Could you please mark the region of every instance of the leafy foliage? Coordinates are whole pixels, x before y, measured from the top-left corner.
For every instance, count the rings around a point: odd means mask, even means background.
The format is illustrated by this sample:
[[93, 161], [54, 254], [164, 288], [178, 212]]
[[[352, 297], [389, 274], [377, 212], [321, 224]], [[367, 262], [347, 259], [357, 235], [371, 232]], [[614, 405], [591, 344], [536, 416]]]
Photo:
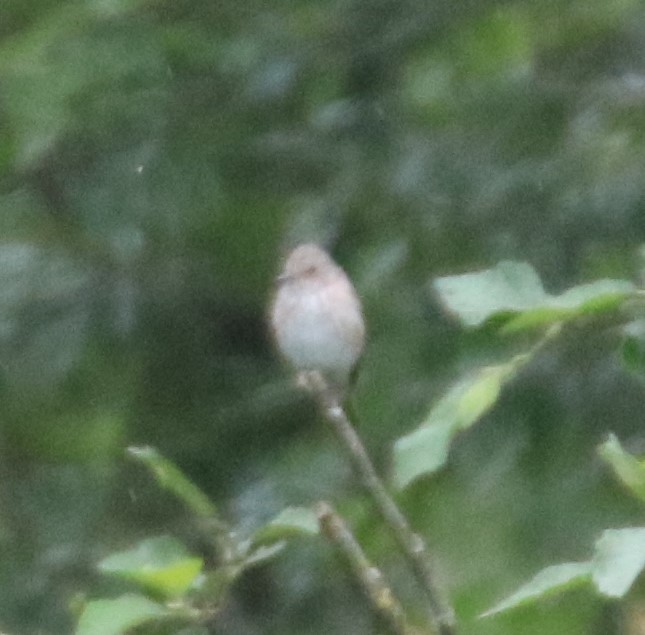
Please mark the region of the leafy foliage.
[[[445, 306], [467, 326], [479, 326], [494, 316], [503, 316], [503, 327], [506, 332], [530, 327], [558, 324], [571, 320], [614, 311], [626, 305], [635, 294], [634, 286], [624, 281], [601, 281], [572, 288], [558, 296], [550, 296], [544, 292], [540, 279], [530, 265], [505, 262], [488, 271], [439, 279], [434, 284]], [[427, 419], [417, 431], [400, 439], [395, 446], [395, 483], [403, 488], [418, 476], [434, 472], [446, 462], [449, 445], [457, 431], [470, 427], [496, 403], [503, 385], [543, 346], [541, 342], [529, 353], [514, 357], [507, 363], [480, 370], [474, 379], [464, 380], [451, 389], [432, 409]], [[645, 566], [645, 528], [626, 528], [605, 531], [596, 543], [593, 560], [583, 563], [566, 563], [549, 567], [538, 573], [533, 579], [482, 615], [489, 616], [532, 602], [554, 593], [592, 582], [599, 593], [611, 597], [623, 597]], [[631, 492], [643, 500], [645, 483], [642, 463], [624, 451], [613, 433], [599, 448], [599, 454]], [[560, 331], [551, 330], [547, 337], [551, 338]]]
[[470, 378], [461, 380], [440, 399], [416, 431], [399, 439], [394, 447], [394, 482], [401, 489], [420, 476], [434, 472], [445, 464], [450, 443], [457, 432], [469, 428], [494, 406], [503, 388], [549, 339], [558, 333], [555, 329], [568, 321], [615, 311], [628, 302], [635, 290], [630, 282], [604, 280], [571, 288], [559, 296], [549, 296], [543, 289], [541, 281], [531, 266], [525, 263], [502, 262], [492, 270], [437, 279], [434, 284], [445, 308], [466, 326], [480, 326], [488, 320], [497, 317], [506, 332], [528, 328], [551, 326], [552, 328], [532, 350], [515, 356], [505, 363], [480, 369]]
[[146, 539], [134, 548], [123, 552], [113, 554], [99, 562], [99, 570], [105, 573], [120, 576], [126, 579], [132, 580], [153, 591], [159, 592], [164, 596], [170, 597], [183, 595], [191, 586], [202, 569], [203, 563], [201, 558], [191, 557], [181, 543], [169, 536]]
[[623, 449], [619, 441], [615, 435], [610, 434], [608, 439], [599, 447], [598, 452], [601, 457], [613, 470], [618, 479], [635, 495], [642, 501], [645, 502], [645, 463], [637, 459]]
[[549, 567], [541, 571], [530, 581], [513, 594], [482, 615], [486, 617], [536, 601], [550, 595], [592, 582], [599, 593], [611, 597], [623, 597], [645, 566], [645, 528], [627, 528], [605, 531], [596, 543], [593, 559], [589, 562], [577, 563], [566, 563]]
[[166, 612], [163, 607], [142, 596], [132, 595], [126, 595], [113, 600], [97, 600], [90, 603], [86, 608], [81, 616], [75, 635], [120, 635], [127, 630], [165, 616]]
[[558, 565], [550, 566], [541, 571], [530, 581], [521, 587], [514, 593], [491, 609], [482, 614], [482, 617], [488, 617], [512, 608], [518, 607], [537, 600], [554, 593], [574, 588], [590, 580], [592, 571], [591, 563], [565, 563]]
[[513, 378], [521, 366], [528, 361], [529, 355], [521, 355], [504, 364], [487, 367], [478, 371], [473, 377], [460, 381], [447, 392], [431, 410], [428, 416], [417, 430], [403, 437], [396, 442], [394, 449], [394, 482], [401, 489], [420, 476], [434, 472], [442, 467], [447, 459], [450, 442], [457, 433], [473, 425], [494, 405], [504, 384]]
[[318, 521], [315, 514], [311, 509], [290, 507], [285, 509], [267, 524], [255, 532], [252, 537], [252, 543], [255, 545], [263, 545], [275, 543], [290, 537], [301, 535], [315, 535], [319, 532]]
[[207, 496], [174, 465], [153, 448], [149, 447], [132, 447], [127, 451], [136, 459], [142, 462], [153, 474], [159, 484], [177, 496], [198, 517], [212, 518], [217, 516], [217, 509]]
[[506, 331], [512, 331], [538, 327], [612, 310], [624, 303], [636, 289], [630, 282], [621, 280], [602, 280], [574, 287], [557, 296], [547, 295], [535, 270], [527, 263], [502, 262], [492, 269], [477, 273], [446, 277], [435, 280], [434, 285], [447, 309], [453, 312], [465, 326], [478, 326], [495, 315], [504, 320]]
[[[597, 540], [593, 559], [585, 563], [567, 563], [550, 567], [540, 572], [529, 582], [512, 595], [484, 613], [483, 616], [493, 615], [542, 598], [546, 595], [568, 589], [581, 583], [593, 583], [598, 592], [609, 597], [623, 597], [645, 567], [645, 528], [625, 528], [604, 531], [601, 537]], [[644, 467], [642, 463], [623, 450], [617, 438], [612, 434], [598, 449], [600, 456], [614, 471], [619, 480], [635, 495], [643, 502]]]
[[[395, 456], [397, 484], [436, 472], [449, 455], [450, 469], [401, 493], [414, 525], [430, 536], [467, 635], [587, 633], [598, 623], [599, 602], [578, 611], [558, 606], [527, 619], [470, 621], [534, 566], [536, 570], [611, 526], [637, 527], [642, 520], [629, 497], [606, 497], [607, 484], [589, 459], [600, 437], [612, 429], [628, 448], [642, 447], [643, 336], [640, 294], [623, 281], [641, 279], [645, 158], [641, 101], [645, 26], [642, 4], [631, 0], [543, 2], [341, 1], [328, 3], [136, 0], [3, 0], [0, 15], [0, 526], [0, 631], [25, 635], [67, 635], [76, 620], [66, 607], [79, 590], [92, 599], [130, 592], [133, 582], [94, 574], [97, 559], [149, 536], [173, 535], [196, 559], [233, 550], [235, 585], [206, 567], [195, 583], [216, 602], [235, 594], [221, 632], [293, 633], [307, 631], [367, 633], [373, 629], [353, 588], [339, 575], [313, 576], [336, 565], [315, 539], [274, 556], [282, 541], [253, 548], [252, 535], [285, 508], [305, 508], [318, 498], [340, 499], [369, 554], [391, 558], [390, 546], [355, 489], [332, 443], [316, 426], [310, 405], [286, 381], [267, 343], [263, 315], [281, 249], [303, 239], [327, 245], [351, 275], [363, 299], [370, 336], [354, 396], [365, 440], [378, 457], [397, 438], [420, 439]], [[157, 447], [209, 501], [169, 487], [166, 498], [122, 454], [129, 445]], [[461, 303], [471, 294], [484, 329], [461, 329], [438, 309], [437, 294], [424, 294], [429, 280], [474, 270], [489, 277], [455, 279]], [[533, 347], [547, 325], [564, 321], [570, 326], [517, 372], [495, 372]], [[413, 430], [415, 421], [435, 422], [444, 386], [456, 386], [443, 427]], [[626, 322], [622, 352], [628, 375], [614, 361], [616, 327]], [[513, 308], [538, 272], [542, 293]], [[233, 546], [227, 543], [223, 525], [245, 537]], [[144, 633], [168, 622], [152, 619], [135, 627]], [[494, 281], [494, 302], [478, 288]], [[500, 324], [517, 339], [497, 338]], [[246, 576], [262, 579], [260, 595]], [[436, 446], [421, 440], [439, 434]]]
[[[150, 471], [160, 486], [171, 491], [187, 505], [196, 519], [203, 522], [204, 538], [211, 542], [219, 557], [219, 566], [205, 572], [203, 559], [191, 555], [183, 544], [172, 536], [162, 536], [145, 539], [133, 548], [110, 555], [97, 564], [103, 574], [115, 576], [136, 583], [148, 596], [127, 594], [113, 600], [97, 599], [87, 602], [82, 611], [75, 633], [79, 635], [116, 635], [128, 629], [154, 621], [158, 627], [165, 622], [199, 628], [202, 622], [208, 621], [224, 602], [233, 584], [245, 570], [270, 560], [280, 552], [287, 539], [300, 535], [314, 535], [318, 533], [318, 522], [314, 513], [309, 509], [286, 508], [273, 520], [256, 530], [250, 540], [242, 540], [217, 514], [216, 509], [209, 499], [179, 468], [153, 448], [129, 448], [129, 454], [142, 462]], [[115, 612], [119, 614], [119, 619], [113, 621], [110, 616]], [[158, 604], [158, 598], [165, 600], [165, 604]]]

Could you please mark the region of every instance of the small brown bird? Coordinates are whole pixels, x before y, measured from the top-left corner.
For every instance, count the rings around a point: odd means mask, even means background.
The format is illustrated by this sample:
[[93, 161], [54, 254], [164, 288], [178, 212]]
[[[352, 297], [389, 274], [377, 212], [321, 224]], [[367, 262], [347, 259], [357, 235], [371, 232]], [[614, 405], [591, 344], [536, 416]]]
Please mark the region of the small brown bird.
[[365, 327], [360, 302], [351, 282], [341, 267], [336, 264], [326, 251], [314, 244], [301, 244], [289, 254], [277, 279], [277, 286], [270, 313], [271, 328], [279, 351], [297, 371], [319, 371], [331, 386], [342, 395], [349, 384], [351, 374], [362, 352], [365, 336]]

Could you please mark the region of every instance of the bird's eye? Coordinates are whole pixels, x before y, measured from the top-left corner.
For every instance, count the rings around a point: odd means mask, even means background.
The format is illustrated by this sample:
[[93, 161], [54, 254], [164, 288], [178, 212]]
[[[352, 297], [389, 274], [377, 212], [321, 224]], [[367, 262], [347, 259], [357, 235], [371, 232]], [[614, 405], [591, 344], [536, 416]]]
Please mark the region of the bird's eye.
[[316, 266], [310, 266], [305, 270], [305, 274], [308, 275], [314, 275], [317, 271], [317, 270]]

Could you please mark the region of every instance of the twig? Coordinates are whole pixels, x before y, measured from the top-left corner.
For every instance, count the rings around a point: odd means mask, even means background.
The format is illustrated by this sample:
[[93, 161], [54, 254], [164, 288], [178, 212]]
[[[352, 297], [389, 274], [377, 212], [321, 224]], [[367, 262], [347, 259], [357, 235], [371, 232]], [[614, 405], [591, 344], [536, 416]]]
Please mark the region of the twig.
[[418, 635], [417, 631], [408, 624], [402, 606], [386, 583], [380, 570], [371, 563], [342, 517], [335, 511], [329, 503], [321, 502], [316, 507], [316, 512], [322, 534], [335, 544], [349, 564], [352, 571], [370, 601], [373, 610], [393, 635]]
[[383, 519], [390, 528], [426, 595], [429, 605], [429, 614], [432, 625], [439, 635], [456, 635], [454, 610], [442, 596], [436, 584], [426, 545], [422, 537], [412, 530], [407, 520], [387, 491], [376, 471], [359, 437], [351, 423], [336, 391], [331, 388], [319, 372], [309, 371], [299, 378], [315, 396], [327, 421], [332, 427], [348, 453], [354, 468], [361, 478]]

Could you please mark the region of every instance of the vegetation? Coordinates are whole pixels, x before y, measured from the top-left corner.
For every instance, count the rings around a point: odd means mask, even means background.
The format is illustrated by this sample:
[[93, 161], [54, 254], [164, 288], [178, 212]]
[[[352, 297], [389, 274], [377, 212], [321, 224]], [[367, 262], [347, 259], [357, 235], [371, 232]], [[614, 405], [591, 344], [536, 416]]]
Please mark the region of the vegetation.
[[[643, 566], [643, 372], [645, 368], [642, 283], [645, 212], [644, 9], [633, 0], [543, 2], [292, 1], [198, 3], [191, 0], [5, 0], [0, 15], [0, 631], [16, 635], [140, 633], [366, 633], [388, 628], [426, 629], [426, 603], [370, 497], [361, 491], [316, 399], [296, 389], [268, 343], [264, 314], [281, 251], [299, 241], [315, 240], [327, 246], [352, 277], [364, 304], [370, 337], [350, 405], [367, 451], [412, 527], [424, 537], [437, 584], [455, 609], [459, 635], [639, 634], [644, 608], [638, 576]], [[393, 621], [373, 610], [368, 589], [345, 566], [352, 553], [377, 566], [397, 601]], [[331, 540], [346, 528], [356, 543]]]

